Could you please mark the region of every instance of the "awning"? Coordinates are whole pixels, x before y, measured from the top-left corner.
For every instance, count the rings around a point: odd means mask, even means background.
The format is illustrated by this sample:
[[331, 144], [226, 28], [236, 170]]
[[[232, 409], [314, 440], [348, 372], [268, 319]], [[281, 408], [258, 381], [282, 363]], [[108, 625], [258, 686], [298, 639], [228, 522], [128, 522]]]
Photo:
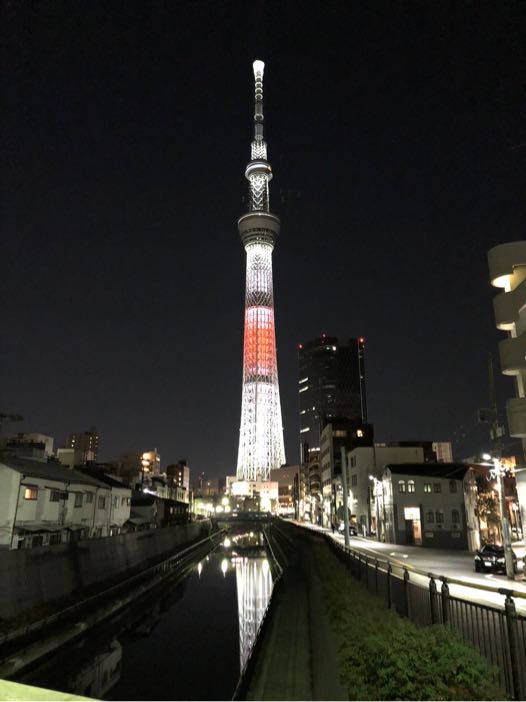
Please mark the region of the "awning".
[[16, 527], [19, 531], [24, 531], [33, 533], [38, 532], [54, 532], [61, 531], [65, 528], [64, 525], [53, 523], [46, 524], [17, 524]]

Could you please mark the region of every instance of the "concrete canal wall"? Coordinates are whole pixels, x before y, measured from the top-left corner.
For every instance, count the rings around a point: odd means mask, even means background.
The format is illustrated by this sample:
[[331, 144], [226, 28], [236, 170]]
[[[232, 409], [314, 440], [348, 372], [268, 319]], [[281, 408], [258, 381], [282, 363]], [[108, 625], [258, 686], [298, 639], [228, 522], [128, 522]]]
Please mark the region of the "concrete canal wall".
[[96, 585], [109, 579], [114, 578], [151, 561], [161, 560], [199, 537], [203, 538], [208, 534], [210, 526], [208, 521], [118, 535], [105, 538], [79, 541], [55, 546], [30, 549], [0, 551], [0, 618], [12, 618], [27, 610], [52, 600], [68, 596], [83, 588]]

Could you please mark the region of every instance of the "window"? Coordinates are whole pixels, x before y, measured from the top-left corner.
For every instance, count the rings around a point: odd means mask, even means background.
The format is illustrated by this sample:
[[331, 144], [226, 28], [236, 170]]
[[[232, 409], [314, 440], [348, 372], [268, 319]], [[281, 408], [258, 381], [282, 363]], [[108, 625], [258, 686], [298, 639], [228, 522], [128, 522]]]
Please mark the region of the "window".
[[81, 493], [75, 493], [75, 499], [74, 506], [75, 508], [82, 507], [83, 501], [83, 494]]
[[37, 500], [38, 498], [38, 488], [34, 487], [26, 487], [24, 491], [24, 499], [27, 500]]
[[113, 506], [116, 507], [118, 506], [118, 498], [116, 495], [113, 500]]
[[356, 433], [356, 434], [358, 438], [363, 438], [364, 436], [364, 431], [362, 429], [358, 429]]
[[407, 484], [407, 492], [410, 493], [414, 493], [415, 491], [415, 483], [413, 480], [409, 480]]
[[424, 493], [431, 493], [431, 484], [429, 483], [425, 483], [424, 486]]
[[405, 481], [403, 480], [399, 480], [398, 483], [398, 489], [399, 493], [404, 493], [406, 492], [406, 488]]
[[351, 484], [352, 486], [356, 486], [357, 484], [357, 474], [353, 474], [351, 477]]
[[351, 467], [355, 467], [356, 465], [356, 456], [351, 456]]
[[454, 480], [450, 480], [449, 483], [449, 489], [451, 493], [456, 493], [457, 491], [457, 482]]
[[129, 497], [127, 498], [126, 499], [126, 504], [129, 506], [131, 503], [131, 498]]
[[430, 523], [434, 523], [434, 512], [430, 510], [431, 511], [426, 512], [426, 522]]
[[441, 483], [434, 483], [433, 485], [433, 489], [434, 493], [441, 493]]
[[457, 509], [453, 509], [452, 512], [452, 520], [453, 524], [459, 524], [460, 522], [460, 514], [458, 510]]
[[126, 503], [126, 499], [127, 498], [123, 497], [121, 499], [121, 506], [124, 506]]
[[50, 535], [49, 540], [49, 544], [52, 545], [60, 544], [61, 542], [61, 533], [59, 532], [60, 533], [55, 533]]
[[93, 503], [93, 494], [94, 493], [88, 492], [86, 494], [86, 504], [90, 504]]
[[436, 520], [437, 524], [443, 524], [444, 522], [444, 514], [443, 510], [437, 510], [436, 513]]
[[60, 495], [61, 495], [60, 491], [56, 490], [51, 490], [50, 493], [49, 501], [52, 502], [56, 502], [60, 501]]
[[32, 538], [32, 547], [38, 547], [43, 545], [43, 535], [39, 534], [40, 535], [34, 535]]
[[106, 505], [106, 498], [102, 496], [99, 496], [98, 501], [98, 509], [105, 509]]

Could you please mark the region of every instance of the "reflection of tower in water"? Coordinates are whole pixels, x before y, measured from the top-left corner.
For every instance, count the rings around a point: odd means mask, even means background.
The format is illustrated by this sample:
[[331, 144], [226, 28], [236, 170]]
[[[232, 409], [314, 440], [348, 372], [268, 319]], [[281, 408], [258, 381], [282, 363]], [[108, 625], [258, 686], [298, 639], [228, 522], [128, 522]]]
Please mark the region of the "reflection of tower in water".
[[251, 650], [254, 643], [259, 626], [271, 596], [272, 586], [272, 577], [267, 559], [241, 557], [232, 560], [235, 561], [237, 589], [239, 625], [240, 655], [240, 666], [242, 671]]

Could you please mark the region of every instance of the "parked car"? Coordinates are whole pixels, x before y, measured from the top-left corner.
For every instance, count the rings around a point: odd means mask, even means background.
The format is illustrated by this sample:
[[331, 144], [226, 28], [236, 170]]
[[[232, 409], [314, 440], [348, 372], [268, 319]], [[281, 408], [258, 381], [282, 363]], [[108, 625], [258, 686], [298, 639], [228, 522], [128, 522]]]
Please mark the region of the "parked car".
[[[474, 566], [476, 572], [506, 572], [506, 568], [504, 551], [504, 547], [500, 545], [490, 544], [485, 544], [480, 550], [476, 551], [474, 558]], [[517, 573], [517, 557], [512, 549], [513, 571]]]
[[[358, 535], [357, 526], [353, 524], [349, 524], [349, 535], [352, 536], [356, 536]], [[345, 526], [344, 528], [344, 523], [342, 522], [339, 527], [339, 532], [343, 534], [344, 532]]]

